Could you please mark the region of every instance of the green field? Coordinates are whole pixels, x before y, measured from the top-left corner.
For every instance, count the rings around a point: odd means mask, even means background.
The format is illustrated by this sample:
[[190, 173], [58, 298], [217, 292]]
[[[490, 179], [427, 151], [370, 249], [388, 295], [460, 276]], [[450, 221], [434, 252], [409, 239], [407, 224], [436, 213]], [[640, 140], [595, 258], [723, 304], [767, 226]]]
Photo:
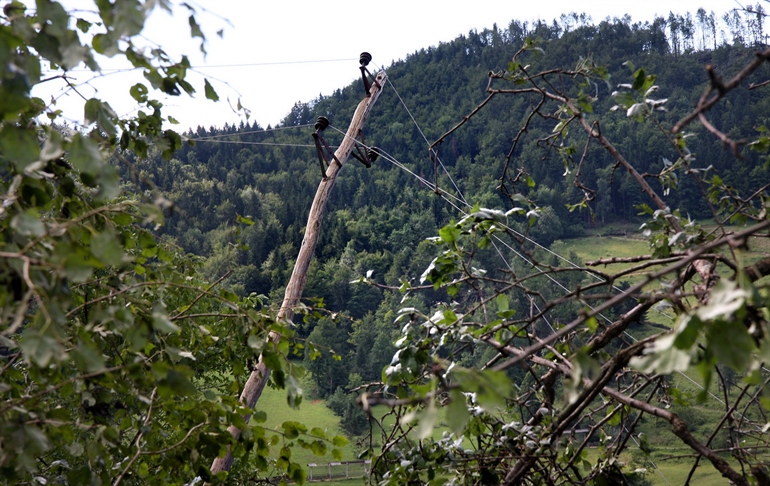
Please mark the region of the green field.
[[[318, 427], [326, 431], [327, 435], [345, 435], [339, 424], [340, 419], [330, 410], [322, 400], [304, 400], [298, 409], [293, 409], [287, 405], [286, 391], [266, 387], [258, 403], [257, 410], [261, 410], [267, 413], [267, 421], [261, 425], [267, 429], [280, 430], [281, 424], [287, 421], [292, 421], [304, 424], [309, 428]], [[295, 446], [292, 452], [292, 460], [303, 465], [310, 463], [323, 463], [335, 461], [329, 453], [322, 456], [315, 455], [311, 451]], [[341, 461], [357, 461], [355, 444], [349, 444], [340, 448], [342, 455]], [[330, 451], [332, 446], [328, 444]]]

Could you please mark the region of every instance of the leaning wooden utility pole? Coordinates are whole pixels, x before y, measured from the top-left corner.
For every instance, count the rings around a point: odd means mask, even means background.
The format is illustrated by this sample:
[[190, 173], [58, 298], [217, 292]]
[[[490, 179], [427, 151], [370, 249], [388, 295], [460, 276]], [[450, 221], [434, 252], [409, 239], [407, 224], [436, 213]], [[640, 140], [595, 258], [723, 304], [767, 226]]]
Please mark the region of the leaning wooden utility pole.
[[[362, 56], [362, 72], [367, 95], [359, 104], [344, 138], [334, 155], [318, 188], [310, 210], [305, 234], [291, 277], [286, 289], [284, 299], [277, 315], [277, 321], [292, 321], [294, 314], [294, 309], [300, 302], [307, 280], [307, 274], [317, 242], [322, 221], [327, 203], [339, 172], [351, 154], [367, 117], [380, 94], [387, 75], [381, 71], [376, 77], [374, 82], [370, 87], [365, 72], [365, 66], [372, 57], [365, 53]], [[260, 354], [258, 362], [244, 386], [240, 399], [241, 403], [250, 409], [254, 408], [269, 378], [270, 371]], [[232, 451], [228, 448], [227, 454], [214, 460], [211, 467], [211, 474], [230, 470], [233, 460]], [[278, 333], [271, 331], [267, 337], [268, 344], [276, 344], [281, 337]], [[237, 440], [241, 431], [233, 424], [228, 429]], [[251, 412], [243, 417], [246, 424], [250, 420]]]

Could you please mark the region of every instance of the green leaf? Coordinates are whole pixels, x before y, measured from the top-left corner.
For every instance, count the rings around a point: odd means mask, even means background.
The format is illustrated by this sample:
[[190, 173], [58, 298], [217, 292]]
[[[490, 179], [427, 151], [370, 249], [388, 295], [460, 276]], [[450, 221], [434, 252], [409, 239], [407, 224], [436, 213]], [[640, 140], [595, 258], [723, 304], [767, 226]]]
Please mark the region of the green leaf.
[[598, 323], [597, 319], [593, 316], [586, 319], [585, 323], [590, 332], [595, 333], [598, 329]]
[[621, 92], [617, 92], [613, 94], [613, 99], [617, 104], [625, 109], [627, 109], [635, 103], [635, 99], [633, 95], [625, 90]]
[[95, 141], [78, 133], [73, 137], [70, 148], [70, 163], [76, 168], [82, 172], [94, 175], [98, 175], [104, 165], [103, 158]]
[[302, 433], [307, 432], [307, 428], [302, 424], [298, 422], [292, 421], [285, 421], [281, 426], [287, 439], [295, 439]]
[[715, 286], [712, 292], [707, 305], [700, 308], [696, 311], [698, 316], [704, 321], [719, 319], [730, 319], [734, 313], [743, 307], [749, 295], [746, 291], [738, 287], [735, 282], [724, 279], [720, 279]]
[[53, 1], [38, 1], [36, 3], [38, 20], [45, 25], [45, 32], [59, 38], [63, 38], [68, 32], [69, 16], [64, 8], [60, 3]]
[[33, 363], [39, 367], [46, 368], [56, 356], [57, 360], [63, 353], [63, 350], [56, 339], [46, 334], [41, 334], [31, 328], [27, 328], [23, 333], [19, 341], [19, 347], [23, 354], [25, 360]]
[[98, 263], [93, 259], [91, 254], [83, 250], [79, 251], [73, 251], [67, 255], [64, 264], [64, 273], [67, 278], [74, 283], [82, 283], [88, 280], [91, 276]]
[[141, 83], [137, 83], [130, 88], [129, 93], [137, 102], [142, 103], [146, 102], [148, 99], [148, 89], [145, 85]]
[[257, 423], [262, 423], [266, 422], [267, 418], [267, 413], [263, 411], [259, 410], [256, 410], [252, 415], [251, 420]]
[[174, 254], [170, 252], [163, 246], [158, 246], [157, 249], [157, 258], [162, 261], [168, 263], [172, 262], [174, 258]]
[[157, 310], [152, 313], [152, 322], [153, 328], [160, 332], [165, 334], [178, 333], [181, 329], [169, 319], [166, 313]]
[[322, 441], [318, 440], [315, 440], [310, 443], [310, 448], [314, 455], [318, 456], [322, 456], [326, 454], [327, 450], [326, 444]]
[[692, 357], [690, 352], [678, 348], [674, 346], [675, 334], [668, 334], [658, 338], [651, 347], [646, 349], [643, 355], [634, 357], [630, 361], [629, 365], [646, 373], [670, 374], [677, 371], [685, 372], [691, 364]]
[[525, 175], [525, 179], [528, 187], [533, 188], [536, 186], [536, 182], [535, 181], [531, 176], [527, 175]]
[[272, 351], [264, 350], [262, 353], [262, 357], [263, 361], [268, 368], [274, 371], [281, 369], [281, 362], [280, 358], [278, 354]]
[[441, 324], [451, 324], [456, 322], [460, 319], [459, 318], [455, 312], [451, 309], [447, 309], [443, 311], [443, 319], [438, 323]]
[[127, 226], [134, 222], [135, 218], [131, 215], [126, 213], [115, 213], [113, 216], [113, 220], [117, 225], [122, 226]]
[[415, 417], [417, 421], [417, 425], [415, 430], [418, 438], [421, 439], [425, 439], [433, 433], [438, 419], [438, 410], [434, 400], [430, 400], [427, 406], [416, 414]]
[[631, 89], [638, 90], [642, 90], [644, 84], [646, 80], [646, 75], [644, 69], [638, 69], [634, 74], [634, 82]]
[[46, 227], [40, 219], [39, 214], [34, 209], [30, 209], [14, 216], [11, 222], [11, 228], [15, 231], [22, 235], [32, 237], [38, 237], [44, 235], [46, 232]]
[[679, 349], [690, 351], [694, 345], [695, 345], [703, 327], [702, 321], [696, 316], [684, 316], [676, 326], [675, 335], [676, 336], [672, 344]]
[[172, 368], [167, 371], [166, 378], [160, 382], [163, 387], [167, 387], [167, 391], [173, 392], [171, 394], [167, 394], [167, 396], [179, 395], [183, 396], [187, 396], [195, 394], [197, 390], [191, 382], [186, 374], [176, 369]]
[[252, 350], [260, 352], [265, 343], [264, 337], [252, 334], [248, 336], [247, 340], [247, 344]]
[[76, 26], [81, 32], [86, 33], [87, 33], [90, 28], [92, 24], [92, 23], [85, 20], [79, 17], [76, 21]]
[[450, 430], [458, 437], [462, 436], [466, 425], [470, 419], [470, 414], [467, 408], [465, 396], [463, 394], [459, 389], [452, 389], [450, 392], [450, 400], [447, 408], [446, 419]]
[[100, 372], [105, 369], [105, 363], [102, 355], [98, 348], [92, 344], [81, 340], [78, 340], [78, 345], [73, 348], [72, 353], [74, 361], [78, 369], [89, 373]]
[[120, 51], [118, 43], [119, 37], [113, 32], [109, 32], [105, 33], [100, 33], [95, 35], [92, 39], [92, 45], [95, 51], [98, 53], [108, 57], [112, 57], [119, 53]]
[[40, 151], [36, 134], [34, 130], [26, 130], [13, 124], [5, 124], [0, 131], [0, 153], [2, 153], [3, 157], [17, 164], [20, 171], [23, 170], [30, 164], [39, 159]]
[[303, 398], [303, 391], [300, 385], [299, 380], [294, 376], [290, 374], [287, 381], [287, 403], [292, 409], [297, 409], [301, 403]]
[[106, 229], [101, 232], [93, 236], [91, 240], [91, 248], [94, 256], [107, 266], [120, 265], [123, 261], [124, 251], [118, 237], [112, 229]]
[[155, 68], [146, 70], [143, 74], [145, 78], [149, 81], [153, 89], [158, 89], [162, 86], [163, 82], [163, 77]]
[[197, 37], [203, 39], [205, 38], [202, 32], [200, 27], [195, 18], [194, 15], [190, 15], [188, 21], [191, 31], [191, 37]]
[[219, 97], [215, 90], [209, 82], [208, 79], [204, 79], [205, 86], [204, 89], [206, 98], [213, 101], [219, 101]]
[[300, 465], [296, 463], [290, 463], [287, 471], [288, 477], [292, 480], [297, 484], [301, 486], [305, 482], [306, 478], [306, 473], [304, 469]]
[[571, 404], [580, 397], [578, 391], [581, 389], [584, 379], [593, 379], [600, 368], [597, 362], [588, 355], [585, 351], [581, 350], [571, 359], [572, 365], [571, 379], [566, 384], [568, 399]]
[[512, 396], [513, 392], [513, 387], [509, 377], [502, 371], [485, 370], [479, 371], [474, 370], [471, 374], [477, 385], [476, 398], [479, 406], [489, 413], [506, 408], [506, 398]]
[[145, 11], [143, 5], [137, 0], [122, 1], [112, 3], [111, 12], [112, 27], [118, 36], [134, 36], [139, 34], [142, 30], [144, 26], [145, 16]]
[[508, 311], [509, 307], [509, 301], [507, 295], [503, 294], [499, 294], [495, 299], [498, 309], [499, 312], [504, 312]]
[[725, 364], [740, 373], [745, 372], [753, 360], [753, 355], [756, 350], [756, 345], [754, 340], [742, 322], [726, 321], [718, 321], [709, 327], [706, 336], [708, 344], [708, 348], [714, 355], [717, 361]]
[[111, 136], [116, 135], [116, 129], [117, 115], [107, 103], [91, 97], [85, 104], [84, 111], [84, 118], [86, 126], [95, 123], [99, 129]]
[[443, 227], [439, 230], [439, 235], [442, 240], [447, 246], [454, 247], [459, 239], [460, 237], [460, 230], [456, 224], [450, 224]]

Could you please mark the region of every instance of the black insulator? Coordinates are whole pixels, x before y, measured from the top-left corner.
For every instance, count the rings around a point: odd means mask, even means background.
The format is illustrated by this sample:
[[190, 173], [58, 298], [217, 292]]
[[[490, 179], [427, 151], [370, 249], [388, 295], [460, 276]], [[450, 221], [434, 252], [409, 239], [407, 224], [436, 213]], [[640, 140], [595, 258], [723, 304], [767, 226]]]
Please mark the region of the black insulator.
[[379, 156], [379, 153], [376, 147], [373, 147], [368, 149], [367, 154], [369, 161], [372, 162], [376, 161]]
[[315, 124], [314, 128], [318, 131], [318, 130], [323, 131], [330, 125], [329, 121], [326, 117], [322, 116], [319, 116]]
[[360, 57], [359, 61], [362, 66], [367, 66], [372, 59], [372, 55], [367, 52], [362, 52], [360, 56]]

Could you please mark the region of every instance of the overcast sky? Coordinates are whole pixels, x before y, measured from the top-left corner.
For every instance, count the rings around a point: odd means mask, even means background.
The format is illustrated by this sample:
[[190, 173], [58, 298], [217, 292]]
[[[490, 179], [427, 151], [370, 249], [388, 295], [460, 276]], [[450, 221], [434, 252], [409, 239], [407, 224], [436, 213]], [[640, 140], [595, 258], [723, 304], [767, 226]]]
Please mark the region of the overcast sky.
[[[542, 1], [496, 0], [397, 0], [364, 2], [351, 0], [201, 0], [191, 3], [200, 8], [197, 18], [207, 36], [207, 56], [203, 58], [195, 43], [184, 41], [190, 37], [186, 9], [178, 8], [172, 17], [158, 10], [153, 16], [145, 34], [147, 41], [157, 43], [173, 56], [187, 55], [200, 72], [208, 75], [223, 101], [214, 104], [204, 99], [202, 77], [191, 72], [189, 80], [199, 90], [195, 101], [183, 96], [163, 100], [168, 112], [180, 121], [182, 129], [200, 125], [206, 127], [237, 123], [241, 120], [229, 107], [227, 99], [234, 105], [240, 100], [251, 112], [251, 117], [264, 127], [277, 124], [297, 101], [310, 102], [320, 94], [327, 95], [359, 78], [358, 57], [363, 50], [373, 55], [371, 72], [378, 66], [385, 67], [421, 49], [447, 42], [473, 29], [491, 28], [495, 22], [501, 28], [507, 27], [511, 20], [530, 21], [538, 19], [550, 21], [564, 13], [585, 12], [596, 22], [608, 17], [621, 17], [628, 13], [634, 21], [649, 21], [657, 15], [667, 16], [670, 10], [675, 13], [696, 12], [700, 6], [719, 15], [740, 5], [734, 0], [603, 1], [553, 0]], [[134, 108], [125, 94], [128, 87], [143, 79], [136, 73], [114, 73], [91, 82], [89, 72], [73, 72], [79, 83], [90, 82], [80, 88], [85, 97], [96, 95], [108, 100], [122, 116]], [[82, 121], [82, 111], [63, 95], [58, 106]], [[61, 91], [46, 91], [43, 96], [60, 95]], [[222, 39], [215, 33], [224, 28]], [[103, 67], [112, 66], [105, 60]]]

